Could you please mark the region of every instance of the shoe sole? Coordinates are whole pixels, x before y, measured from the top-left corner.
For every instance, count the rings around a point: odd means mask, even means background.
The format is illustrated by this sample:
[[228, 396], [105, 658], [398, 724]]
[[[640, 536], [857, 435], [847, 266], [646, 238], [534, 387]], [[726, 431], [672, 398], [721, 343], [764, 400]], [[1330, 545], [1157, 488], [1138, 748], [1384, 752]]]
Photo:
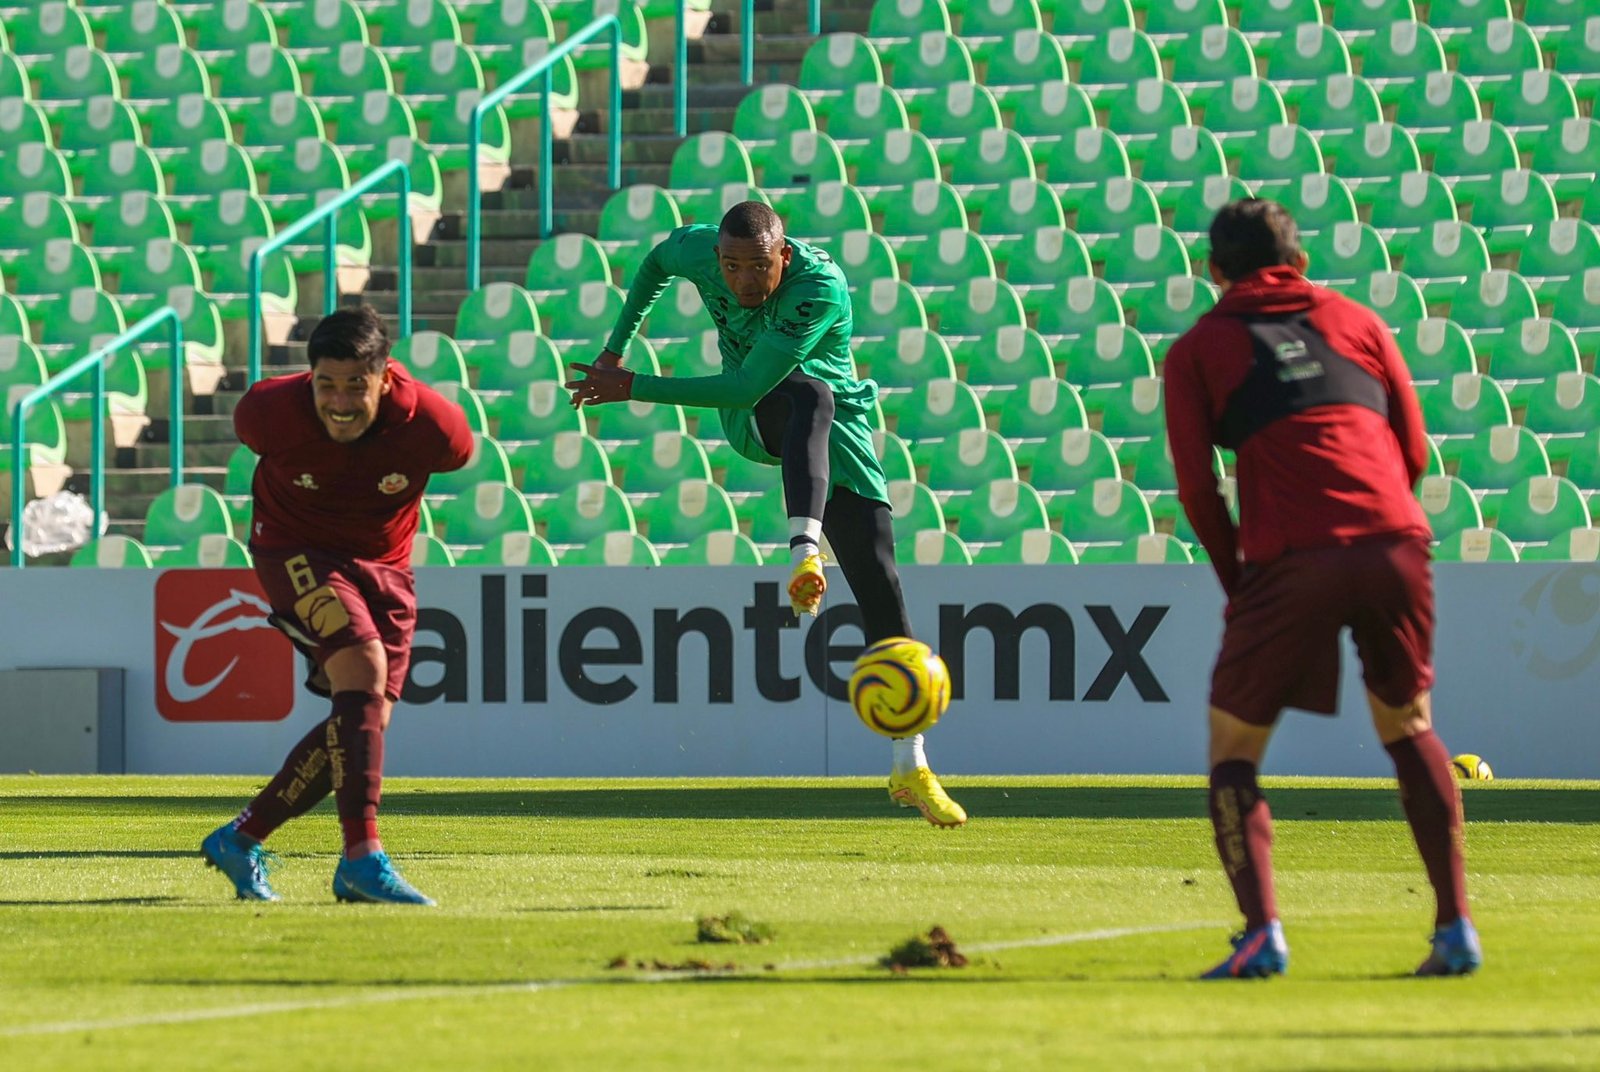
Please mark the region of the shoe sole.
[[821, 601], [826, 591], [826, 580], [820, 576], [812, 576], [808, 575], [791, 581], [788, 591], [792, 609], [797, 616], [807, 614], [815, 617], [819, 615]]
[[900, 803], [904, 807], [915, 807], [930, 824], [943, 829], [956, 828], [966, 824], [966, 818], [952, 822], [943, 820], [923, 801], [913, 793], [905, 789], [891, 791], [891, 798]]
[[420, 907], [429, 907], [436, 906], [437, 902], [431, 900], [419, 902], [412, 901], [372, 898], [347, 890], [342, 891], [336, 888], [333, 892], [337, 902], [349, 904], [383, 904], [416, 905]]

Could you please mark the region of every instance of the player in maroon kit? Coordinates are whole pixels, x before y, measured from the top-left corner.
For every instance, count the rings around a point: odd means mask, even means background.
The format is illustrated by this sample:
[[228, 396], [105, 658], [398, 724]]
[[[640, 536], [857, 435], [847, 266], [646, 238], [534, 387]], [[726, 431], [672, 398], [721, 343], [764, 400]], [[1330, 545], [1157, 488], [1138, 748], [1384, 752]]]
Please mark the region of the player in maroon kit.
[[[1307, 261], [1290, 214], [1276, 202], [1248, 198], [1222, 207], [1210, 227], [1210, 272], [1226, 293], [1170, 350], [1164, 370], [1167, 423], [1181, 501], [1228, 597], [1225, 627], [1210, 694], [1210, 810], [1219, 854], [1246, 922], [1232, 954], [1204, 978], [1281, 975], [1289, 958], [1275, 904], [1271, 863], [1272, 819], [1256, 773], [1281, 708], [1290, 706], [1331, 715], [1337, 708], [1341, 630], [1351, 629], [1361, 659], [1374, 725], [1395, 766], [1403, 807], [1438, 901], [1431, 951], [1417, 975], [1457, 975], [1476, 971], [1482, 957], [1465, 890], [1461, 803], [1447, 751], [1431, 727], [1433, 604], [1428, 525], [1411, 489], [1425, 468], [1427, 443], [1411, 378], [1385, 324], [1371, 311], [1304, 278]], [[1218, 492], [1212, 467], [1213, 445], [1235, 450], [1240, 519], [1237, 531]]]
[[333, 312], [319, 323], [307, 342], [310, 371], [259, 381], [242, 398], [233, 416], [238, 437], [260, 457], [253, 484], [252, 551], [255, 569], [274, 611], [274, 620], [315, 664], [311, 687], [330, 696], [333, 712], [291, 750], [278, 774], [234, 820], [218, 828], [202, 842], [202, 856], [231, 879], [241, 900], [278, 900], [267, 879], [272, 857], [261, 844], [271, 832], [333, 792], [344, 837], [344, 853], [332, 881], [339, 900], [434, 904], [397, 873], [379, 841], [376, 817], [382, 776], [383, 735], [405, 679], [417, 615], [409, 556], [428, 475], [458, 469], [468, 461], [474, 444], [462, 411], [389, 359], [390, 343], [380, 314], [366, 306]]

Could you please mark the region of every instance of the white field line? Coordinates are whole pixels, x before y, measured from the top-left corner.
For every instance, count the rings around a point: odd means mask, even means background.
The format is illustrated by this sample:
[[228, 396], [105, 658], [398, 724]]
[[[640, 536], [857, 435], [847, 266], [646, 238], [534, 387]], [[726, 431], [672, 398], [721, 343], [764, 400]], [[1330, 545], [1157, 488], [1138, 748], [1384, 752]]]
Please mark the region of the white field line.
[[[746, 975], [769, 976], [775, 972], [823, 970], [874, 965], [877, 958], [860, 956], [831, 960], [778, 962], [771, 971], [746, 969], [736, 972], [650, 972], [623, 976], [536, 980], [512, 983], [494, 983], [441, 987], [393, 988], [306, 1000], [255, 1003], [169, 1012], [117, 1019], [60, 1021], [19, 1025], [0, 1029], [0, 1038], [68, 1034], [181, 1024], [411, 1001], [474, 997], [498, 993], [530, 993], [596, 985], [679, 982]], [[974, 953], [1077, 944], [1150, 934], [1227, 927], [1225, 923], [1211, 921], [1103, 929], [968, 945], [963, 948]]]

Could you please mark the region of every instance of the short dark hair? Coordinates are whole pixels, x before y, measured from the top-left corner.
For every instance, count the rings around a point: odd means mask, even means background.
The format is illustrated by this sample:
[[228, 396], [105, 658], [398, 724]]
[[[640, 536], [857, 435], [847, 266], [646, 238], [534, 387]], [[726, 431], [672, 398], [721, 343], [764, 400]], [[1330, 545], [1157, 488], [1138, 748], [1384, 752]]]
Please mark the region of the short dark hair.
[[1287, 209], [1276, 201], [1254, 198], [1242, 198], [1226, 204], [1216, 213], [1209, 230], [1210, 247], [1209, 260], [1227, 280], [1238, 280], [1260, 269], [1273, 266], [1295, 264], [1302, 252], [1296, 223]]
[[308, 362], [313, 368], [320, 359], [347, 360], [355, 359], [364, 363], [371, 372], [381, 372], [385, 367], [390, 353], [391, 343], [383, 317], [370, 304], [340, 309], [324, 317], [312, 331], [308, 341]]
[[783, 222], [769, 204], [752, 200], [738, 203], [731, 207], [722, 218], [719, 228], [719, 236], [737, 239], [758, 240], [774, 245], [785, 238]]

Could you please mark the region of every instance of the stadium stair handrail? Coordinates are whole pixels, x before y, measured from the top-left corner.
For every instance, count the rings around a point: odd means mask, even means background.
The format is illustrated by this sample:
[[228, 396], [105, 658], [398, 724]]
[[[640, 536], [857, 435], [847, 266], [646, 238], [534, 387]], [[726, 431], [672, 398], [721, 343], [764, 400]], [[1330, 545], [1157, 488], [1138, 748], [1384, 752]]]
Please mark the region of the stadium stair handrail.
[[[686, 22], [687, 0], [676, 0], [674, 103], [675, 133], [680, 138], [687, 137], [687, 82], [688, 74]], [[741, 0], [740, 22], [741, 42], [740, 57], [741, 81], [744, 86], [753, 85], [754, 51], [754, 0]], [[820, 0], [810, 0], [808, 7], [808, 31], [813, 37], [821, 34]]]
[[170, 362], [170, 486], [177, 487], [183, 483], [183, 384], [187, 380], [181, 317], [171, 305], [156, 310], [87, 355], [80, 358], [20, 398], [13, 410], [12, 457], [11, 565], [20, 568], [25, 565], [22, 534], [26, 495], [25, 430], [28, 411], [86, 372], [93, 370], [90, 502], [93, 513], [90, 538], [98, 537], [104, 519], [106, 363], [112, 355], [164, 324], [169, 328]]
[[553, 231], [553, 134], [550, 121], [551, 71], [557, 62], [602, 33], [609, 32], [610, 74], [608, 181], [613, 191], [621, 186], [621, 64], [622, 24], [614, 14], [599, 17], [570, 35], [528, 67], [507, 79], [478, 101], [470, 117], [468, 150], [467, 259], [467, 291], [476, 291], [481, 283], [481, 183], [477, 161], [483, 138], [482, 127], [485, 113], [539, 77], [541, 98], [541, 122], [539, 179], [540, 201], [540, 238], [548, 238]]
[[408, 165], [392, 158], [339, 194], [279, 231], [252, 252], [249, 265], [248, 288], [249, 361], [247, 370], [248, 384], [255, 384], [261, 377], [263, 339], [262, 310], [262, 272], [266, 256], [284, 247], [319, 223], [324, 223], [324, 313], [333, 312], [339, 300], [336, 264], [338, 211], [397, 176], [399, 278], [397, 286], [401, 338], [410, 337], [412, 325], [412, 250], [410, 214], [411, 180]]

